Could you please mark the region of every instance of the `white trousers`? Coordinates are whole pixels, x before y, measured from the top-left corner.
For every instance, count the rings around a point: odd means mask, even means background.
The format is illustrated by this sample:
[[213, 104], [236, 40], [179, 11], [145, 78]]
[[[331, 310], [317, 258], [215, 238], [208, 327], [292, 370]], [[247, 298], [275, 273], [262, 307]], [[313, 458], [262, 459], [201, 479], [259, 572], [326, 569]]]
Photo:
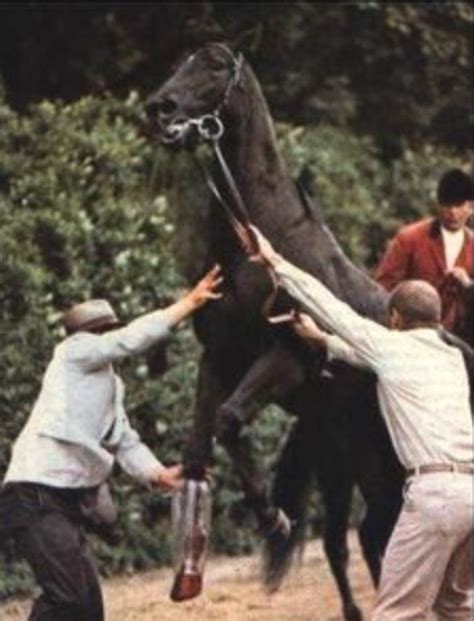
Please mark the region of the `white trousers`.
[[461, 473], [430, 473], [412, 477], [407, 483], [405, 490], [405, 501], [399, 518], [387, 547], [383, 563], [381, 579], [372, 616], [372, 621], [420, 621], [428, 619], [431, 611], [435, 610], [442, 621], [471, 621], [473, 617], [474, 562], [473, 509], [473, 476]]

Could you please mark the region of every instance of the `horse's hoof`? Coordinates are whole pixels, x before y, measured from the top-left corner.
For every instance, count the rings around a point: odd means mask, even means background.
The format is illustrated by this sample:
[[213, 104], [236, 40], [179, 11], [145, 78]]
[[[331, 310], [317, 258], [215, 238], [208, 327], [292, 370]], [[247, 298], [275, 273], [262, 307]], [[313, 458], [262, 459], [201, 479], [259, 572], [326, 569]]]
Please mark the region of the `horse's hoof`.
[[290, 537], [292, 529], [292, 522], [286, 514], [281, 508], [277, 508], [274, 516], [270, 522], [264, 526], [263, 531], [264, 536], [268, 538], [281, 537], [286, 540]]
[[353, 603], [348, 605], [343, 608], [344, 617], [345, 621], [363, 621], [363, 617], [362, 613], [358, 607]]

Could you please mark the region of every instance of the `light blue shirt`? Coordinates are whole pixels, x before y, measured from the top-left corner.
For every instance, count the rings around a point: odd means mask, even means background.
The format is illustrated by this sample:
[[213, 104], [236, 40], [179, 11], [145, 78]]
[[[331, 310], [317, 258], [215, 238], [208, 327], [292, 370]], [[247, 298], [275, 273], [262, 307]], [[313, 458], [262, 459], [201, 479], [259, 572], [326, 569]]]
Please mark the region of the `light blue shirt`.
[[59, 487], [91, 487], [99, 484], [107, 478], [116, 460], [127, 473], [146, 484], [164, 466], [141, 441], [136, 431], [131, 428], [123, 403], [124, 395], [123, 383], [114, 372], [112, 363], [144, 351], [168, 334], [168, 321], [163, 311], [155, 311], [139, 318], [125, 327], [99, 335], [83, 332], [69, 336], [56, 347], [43, 379], [40, 393], [27, 422], [14, 445], [11, 460], [3, 482], [33, 482]]

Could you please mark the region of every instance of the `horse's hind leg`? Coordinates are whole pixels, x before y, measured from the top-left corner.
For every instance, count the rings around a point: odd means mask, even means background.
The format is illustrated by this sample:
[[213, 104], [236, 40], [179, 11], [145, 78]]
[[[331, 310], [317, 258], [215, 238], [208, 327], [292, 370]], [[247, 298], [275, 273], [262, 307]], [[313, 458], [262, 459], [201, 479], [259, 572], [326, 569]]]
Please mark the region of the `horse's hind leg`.
[[377, 489], [368, 490], [366, 481], [359, 484], [367, 506], [365, 515], [359, 527], [358, 533], [361, 546], [374, 586], [378, 586], [381, 572], [381, 566], [384, 552], [392, 531], [397, 519], [401, 505], [401, 484], [396, 478], [396, 470], [391, 482], [388, 476]]
[[347, 533], [350, 515], [353, 485], [353, 480], [336, 468], [328, 478], [319, 476], [318, 477], [326, 510], [326, 516], [323, 541], [326, 555], [340, 594], [343, 606], [344, 618], [348, 621], [358, 621], [362, 620], [362, 614], [355, 602], [348, 576], [348, 571], [349, 552], [347, 542]]
[[[354, 442], [354, 459], [357, 464], [356, 481], [366, 504], [366, 512], [359, 528], [359, 537], [363, 554], [369, 569], [373, 583], [377, 587], [379, 580], [383, 555], [400, 510], [402, 502], [403, 472], [394, 451], [388, 432], [376, 406], [374, 385], [367, 384], [368, 393], [364, 401], [368, 404], [360, 411], [352, 411], [350, 421], [361, 421], [353, 429], [352, 435]], [[370, 430], [364, 433], [360, 430]]]

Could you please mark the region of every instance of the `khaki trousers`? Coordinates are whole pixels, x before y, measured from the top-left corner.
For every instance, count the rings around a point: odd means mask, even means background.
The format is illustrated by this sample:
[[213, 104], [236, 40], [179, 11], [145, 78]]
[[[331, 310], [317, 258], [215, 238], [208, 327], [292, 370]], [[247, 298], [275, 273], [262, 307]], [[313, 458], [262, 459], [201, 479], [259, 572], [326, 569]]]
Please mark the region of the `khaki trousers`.
[[473, 569], [474, 554], [473, 519], [473, 476], [459, 473], [433, 473], [411, 477], [406, 485], [404, 505], [386, 550], [382, 568], [381, 580], [371, 621], [420, 621], [428, 618], [433, 609], [443, 621], [471, 621], [473, 617], [473, 590], [474, 586]]

